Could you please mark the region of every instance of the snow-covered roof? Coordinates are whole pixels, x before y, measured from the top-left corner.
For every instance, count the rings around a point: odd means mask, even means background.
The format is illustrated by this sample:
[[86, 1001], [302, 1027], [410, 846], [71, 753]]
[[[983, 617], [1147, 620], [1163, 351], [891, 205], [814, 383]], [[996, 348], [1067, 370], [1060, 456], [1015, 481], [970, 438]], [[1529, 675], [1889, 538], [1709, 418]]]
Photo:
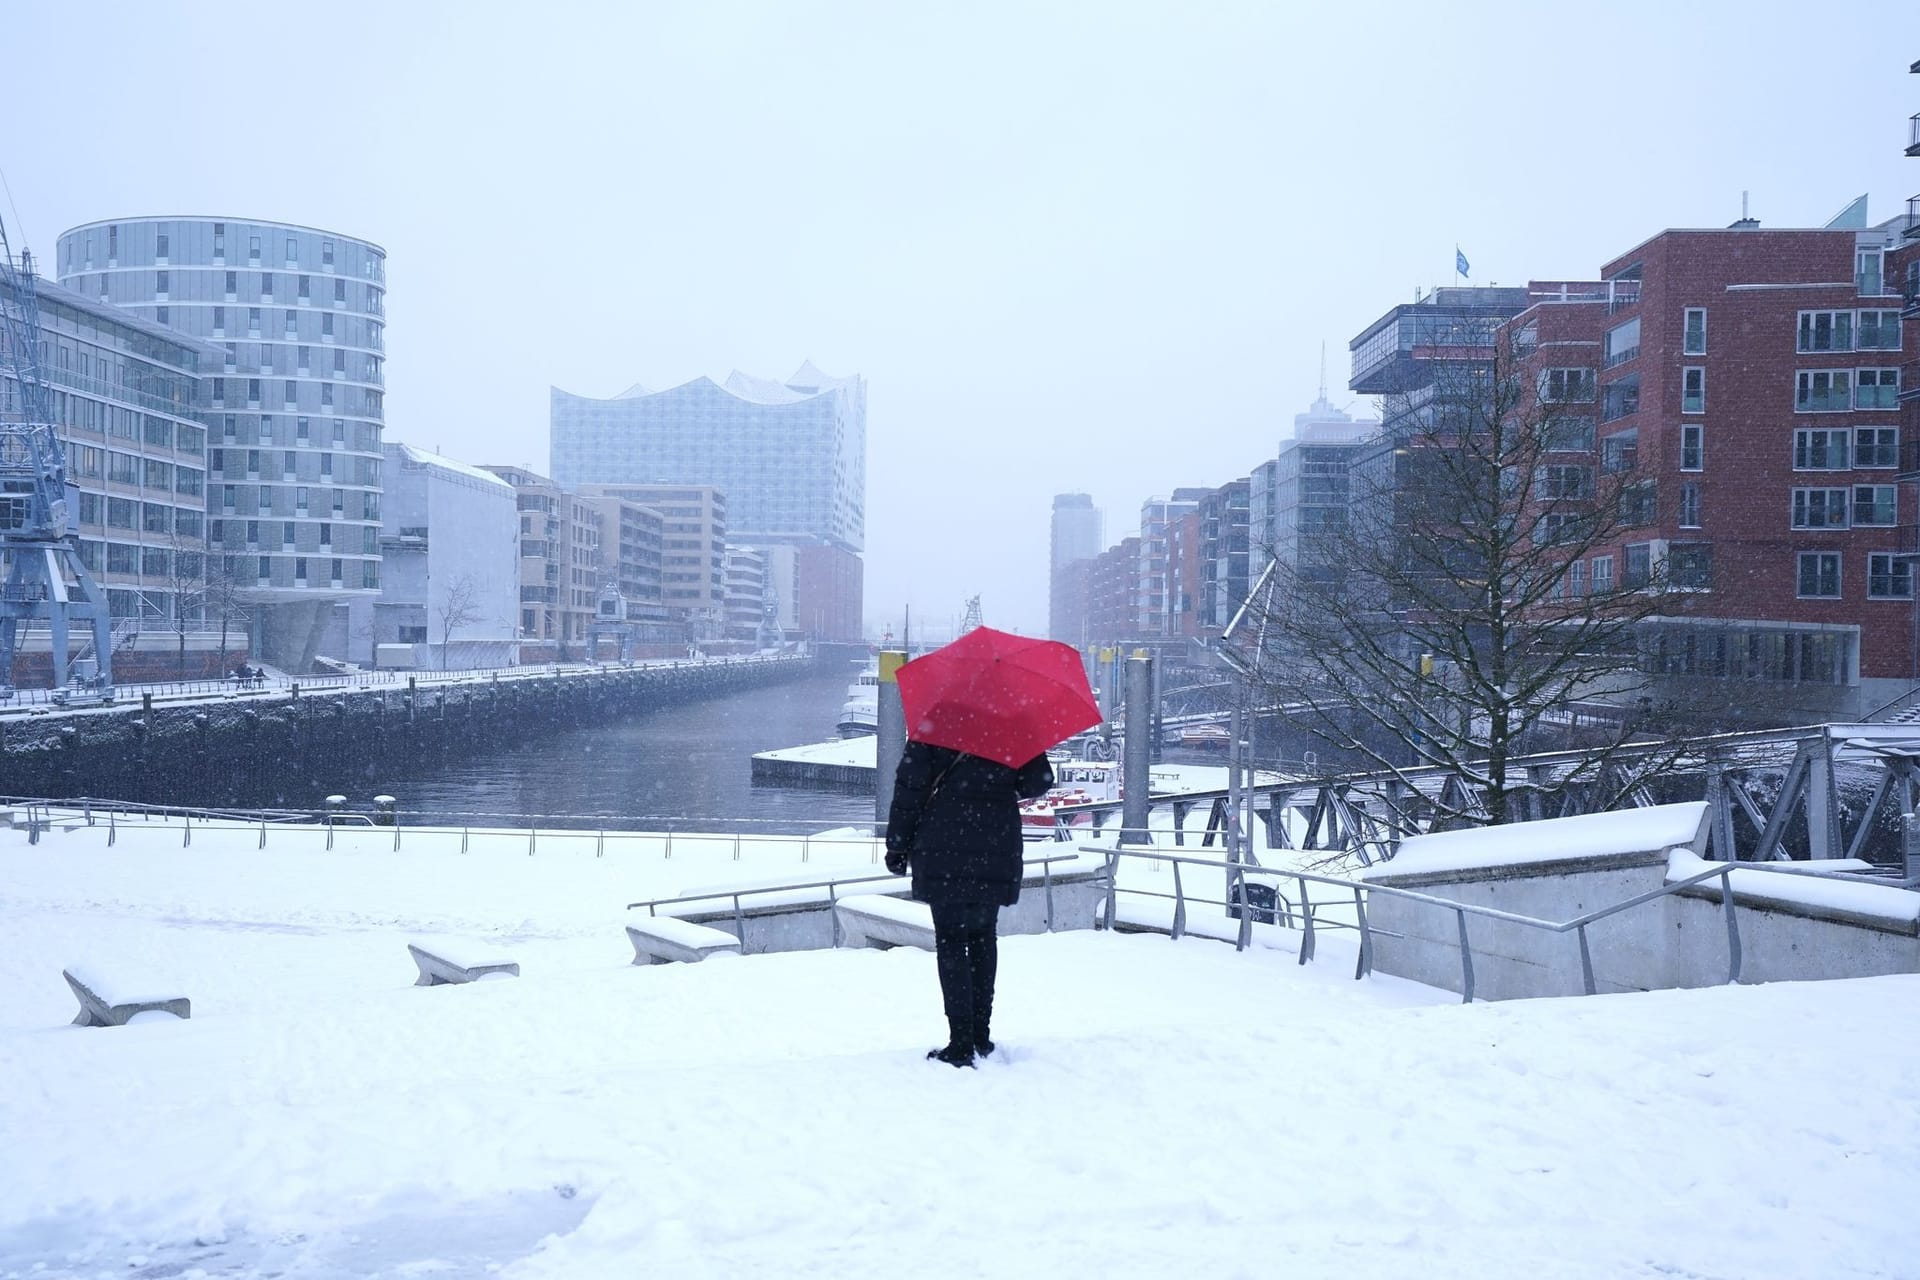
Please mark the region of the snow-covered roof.
[[436, 453], [398, 442], [387, 442], [402, 454], [404, 461], [414, 465], [436, 467], [491, 485], [496, 485], [511, 490], [513, 486], [498, 476], [477, 466], [452, 459]]

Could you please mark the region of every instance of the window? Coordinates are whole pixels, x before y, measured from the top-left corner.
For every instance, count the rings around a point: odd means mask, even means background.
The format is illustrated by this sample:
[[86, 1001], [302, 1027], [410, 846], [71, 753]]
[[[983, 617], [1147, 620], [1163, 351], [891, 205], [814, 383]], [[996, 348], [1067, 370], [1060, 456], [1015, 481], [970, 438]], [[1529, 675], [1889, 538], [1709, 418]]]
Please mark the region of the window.
[[216, 262], [224, 260], [225, 250], [225, 224], [217, 222], [212, 226], [213, 236], [213, 255]]
[[298, 313], [292, 309], [288, 309], [285, 314], [285, 337], [292, 340], [298, 336]]
[[156, 256], [158, 260], [165, 261], [169, 256], [170, 237], [168, 233], [162, 232], [156, 234]]
[[237, 289], [237, 271], [226, 271], [225, 276], [225, 283], [224, 288], [226, 301], [236, 301]]
[[1701, 487], [1695, 483], [1681, 484], [1678, 521], [1679, 526], [1683, 528], [1701, 528]]
[[1601, 440], [1602, 472], [1614, 474], [1634, 469], [1637, 464], [1637, 430], [1618, 433]]
[[172, 464], [162, 461], [148, 459], [143, 462], [143, 483], [145, 487], [167, 491], [172, 490]]
[[1611, 555], [1599, 555], [1592, 558], [1592, 572], [1591, 577], [1593, 593], [1597, 595], [1609, 593], [1613, 590], [1613, 574], [1614, 560]]
[[1806, 311], [1800, 313], [1796, 351], [1803, 352], [1850, 351], [1854, 349], [1853, 329], [1854, 313], [1850, 311]]
[[1612, 368], [1638, 356], [1640, 348], [1640, 319], [1635, 317], [1609, 330], [1604, 334], [1603, 349], [1603, 367]]
[[1670, 584], [1675, 587], [1689, 589], [1710, 589], [1712, 585], [1712, 546], [1705, 543], [1675, 543], [1670, 548], [1667, 560], [1667, 571]]
[[[225, 306], [215, 306], [212, 311], [213, 332], [215, 336], [224, 336], [225, 324]], [[228, 363], [232, 365], [234, 353], [233, 349], [230, 345], [228, 349], [229, 358]]]
[[319, 526], [319, 545], [326, 547], [331, 547], [332, 543], [331, 524], [322, 522]]
[[310, 297], [310, 276], [302, 274], [297, 277], [297, 296], [299, 301], [304, 302], [308, 301]]
[[164, 326], [170, 324], [170, 309], [165, 306], [158, 306], [156, 309], [155, 319], [156, 323]]
[[272, 301], [274, 292], [274, 278], [271, 272], [262, 272], [260, 278], [260, 285], [262, 301]]
[[1854, 466], [1861, 468], [1895, 468], [1898, 464], [1898, 429], [1891, 427], [1861, 427], [1854, 430]]
[[293, 521], [287, 521], [282, 524], [282, 547], [286, 550], [293, 550], [296, 546], [298, 525]]
[[347, 299], [346, 283], [344, 279], [336, 279], [334, 291], [334, 301], [336, 306], [344, 306]]
[[1654, 522], [1657, 510], [1657, 493], [1655, 481], [1647, 480], [1635, 484], [1624, 486], [1619, 493], [1619, 518], [1622, 525], [1629, 528], [1643, 527]]
[[1707, 313], [1705, 308], [1685, 308], [1683, 319], [1683, 353], [1690, 355], [1706, 354], [1706, 327]]
[[164, 270], [155, 272], [155, 287], [157, 295], [164, 297], [169, 293], [170, 272]]
[[1870, 599], [1890, 599], [1909, 600], [1913, 598], [1911, 562], [1908, 558], [1890, 553], [1873, 553], [1868, 556], [1868, 585], [1867, 594]]
[[309, 443], [310, 435], [310, 419], [304, 416], [296, 418], [296, 442], [303, 445]]
[[1856, 407], [1862, 409], [1889, 409], [1898, 407], [1899, 391], [1899, 370], [1895, 368], [1876, 368], [1855, 370]]
[[286, 408], [294, 408], [297, 404], [298, 382], [293, 379], [286, 379], [284, 386], [284, 403]]
[[1858, 313], [1856, 340], [1856, 350], [1899, 350], [1901, 346], [1901, 322], [1899, 310], [1863, 310]]
[[1594, 399], [1595, 373], [1592, 369], [1568, 368], [1554, 368], [1543, 371], [1540, 381], [1540, 398], [1545, 401], [1561, 403], [1578, 402], [1590, 402]]
[[1566, 582], [1566, 593], [1572, 597], [1581, 597], [1587, 594], [1587, 563], [1583, 560], [1576, 560], [1568, 566]]
[[1849, 470], [1849, 455], [1850, 432], [1844, 428], [1828, 429], [1797, 429], [1794, 434], [1794, 470]]
[[169, 572], [170, 557], [166, 548], [148, 547], [141, 550], [142, 574], [155, 577], [165, 577]]
[[248, 324], [249, 336], [259, 337], [261, 330], [261, 308], [251, 306], [248, 310]]
[[1682, 413], [1703, 413], [1705, 409], [1705, 367], [1692, 366], [1683, 368]]
[[1640, 376], [1636, 373], [1606, 386], [1602, 393], [1602, 422], [1610, 422], [1637, 412], [1639, 406]]
[[1861, 485], [1853, 487], [1853, 507], [1851, 518], [1853, 526], [1869, 526], [1890, 527], [1896, 524], [1896, 485]]
[[249, 262], [255, 264], [259, 263], [261, 252], [261, 238], [257, 235], [249, 237]]
[[108, 477], [110, 481], [132, 485], [138, 483], [137, 465], [138, 459], [133, 455], [112, 451], [108, 451]]
[[1629, 544], [1624, 548], [1623, 585], [1626, 589], [1631, 590], [1646, 586], [1650, 580], [1651, 566], [1651, 544]]
[[1791, 491], [1791, 527], [1798, 529], [1842, 529], [1848, 527], [1847, 509], [1848, 491], [1843, 488], [1796, 488]]
[[107, 573], [130, 575], [136, 572], [135, 549], [132, 545], [108, 542], [107, 547]]
[[1856, 250], [1856, 289], [1860, 294], [1869, 296], [1881, 294], [1883, 290], [1883, 250], [1876, 248]]
[[1852, 408], [1851, 385], [1851, 370], [1803, 370], [1797, 374], [1796, 397], [1796, 411], [1806, 412], [1844, 411]]
[[1802, 598], [1839, 598], [1841, 594], [1841, 555], [1836, 552], [1800, 552], [1797, 557], [1797, 595]]
[[287, 237], [285, 243], [285, 258], [288, 264], [293, 266], [297, 261], [297, 242], [295, 238]]
[[108, 497], [107, 502], [106, 523], [110, 528], [134, 529], [138, 504], [129, 499], [113, 497]]
[[1702, 471], [1704, 467], [1704, 427], [1700, 424], [1684, 424], [1680, 431], [1680, 469], [1684, 471]]
[[329, 312], [321, 316], [321, 330], [323, 341], [333, 341], [335, 334], [334, 318]]
[[1579, 499], [1591, 497], [1594, 491], [1594, 477], [1590, 467], [1571, 465], [1547, 465], [1536, 469], [1536, 496], [1545, 499]]
[[333, 268], [335, 261], [335, 251], [334, 242], [330, 240], [322, 240], [322, 265], [327, 268]]
[[101, 497], [96, 494], [83, 492], [79, 495], [78, 510], [78, 519], [81, 524], [96, 525], [101, 523]]

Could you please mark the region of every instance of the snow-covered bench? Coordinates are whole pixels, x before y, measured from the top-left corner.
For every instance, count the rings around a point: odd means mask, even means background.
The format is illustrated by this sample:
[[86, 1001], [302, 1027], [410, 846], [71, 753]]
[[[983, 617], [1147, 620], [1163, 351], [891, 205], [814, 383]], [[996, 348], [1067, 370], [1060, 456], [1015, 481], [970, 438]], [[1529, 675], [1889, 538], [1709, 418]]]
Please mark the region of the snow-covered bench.
[[136, 1014], [153, 1011], [164, 1012], [182, 1019], [190, 1018], [190, 1002], [187, 997], [141, 993], [136, 989], [115, 985], [106, 975], [90, 970], [69, 968], [62, 971], [63, 975], [79, 1001], [80, 1011], [73, 1024], [83, 1026], [122, 1026]]
[[935, 948], [935, 935], [930, 909], [926, 904], [905, 899], [872, 894], [864, 894], [840, 899], [835, 905], [846, 947], [877, 947], [910, 946], [930, 951]]
[[674, 962], [694, 963], [713, 955], [726, 953], [740, 954], [740, 941], [728, 931], [672, 917], [649, 916], [628, 924], [626, 930], [635, 951], [634, 965]]
[[428, 947], [413, 943], [407, 945], [419, 971], [415, 986], [469, 983], [488, 976], [519, 976], [520, 964], [487, 954], [470, 952], [465, 947], [443, 942], [434, 942]]

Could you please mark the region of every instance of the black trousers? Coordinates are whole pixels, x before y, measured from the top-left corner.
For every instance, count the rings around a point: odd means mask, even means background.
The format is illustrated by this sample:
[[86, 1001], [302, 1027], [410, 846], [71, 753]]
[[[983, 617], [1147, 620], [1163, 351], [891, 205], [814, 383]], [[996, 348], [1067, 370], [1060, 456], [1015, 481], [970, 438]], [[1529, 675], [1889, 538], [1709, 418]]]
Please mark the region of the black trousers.
[[960, 1044], [973, 1044], [988, 1040], [997, 965], [997, 903], [951, 903], [931, 905], [936, 944], [936, 962], [951, 1041]]

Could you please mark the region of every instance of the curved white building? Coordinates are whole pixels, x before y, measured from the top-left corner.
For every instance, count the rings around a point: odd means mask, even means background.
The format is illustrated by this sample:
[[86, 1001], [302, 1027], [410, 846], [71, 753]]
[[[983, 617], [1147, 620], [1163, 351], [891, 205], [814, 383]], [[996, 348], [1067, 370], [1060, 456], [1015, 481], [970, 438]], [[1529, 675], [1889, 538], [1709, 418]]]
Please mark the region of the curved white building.
[[294, 672], [307, 669], [334, 608], [379, 590], [386, 252], [371, 242], [319, 229], [278, 222], [208, 217], [140, 217], [92, 222], [64, 232], [56, 248], [59, 282], [88, 298], [108, 302], [224, 349], [224, 359], [209, 374], [207, 544], [242, 585], [256, 616], [255, 653]]

